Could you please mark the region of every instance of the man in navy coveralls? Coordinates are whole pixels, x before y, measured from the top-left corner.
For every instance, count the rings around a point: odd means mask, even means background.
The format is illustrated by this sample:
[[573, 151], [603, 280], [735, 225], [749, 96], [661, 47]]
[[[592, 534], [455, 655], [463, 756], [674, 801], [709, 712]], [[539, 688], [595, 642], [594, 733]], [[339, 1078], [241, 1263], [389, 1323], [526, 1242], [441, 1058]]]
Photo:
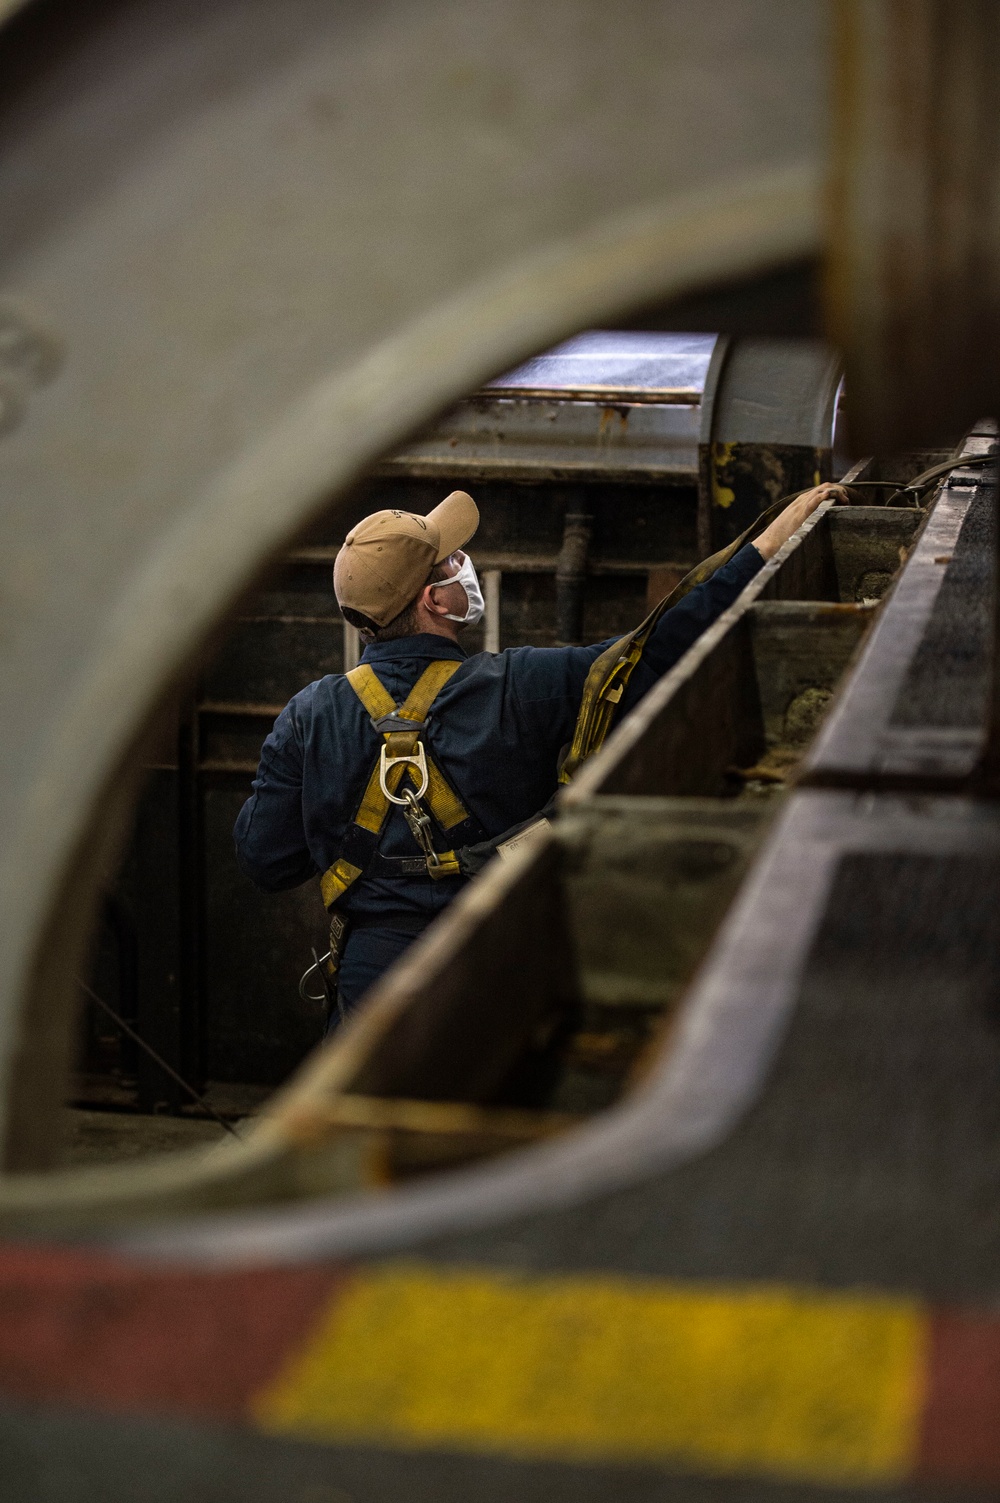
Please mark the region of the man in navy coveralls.
[[[425, 517], [393, 510], [376, 513], [353, 528], [335, 562], [334, 587], [342, 614], [362, 632], [363, 657], [398, 706], [431, 662], [448, 658], [461, 664], [434, 699], [424, 738], [430, 755], [486, 837], [495, 837], [538, 813], [557, 787], [559, 755], [571, 740], [588, 669], [608, 643], [554, 648], [520, 647], [468, 657], [460, 645], [461, 631], [482, 616], [482, 598], [473, 566], [463, 550], [478, 526], [478, 511], [470, 495], [455, 491]], [[305, 883], [335, 862], [361, 803], [383, 740], [345, 675], [329, 675], [303, 688], [283, 710], [262, 748], [258, 772], [234, 830], [239, 865], [258, 886], [274, 892]], [[351, 923], [339, 974], [341, 1003], [348, 1008], [456, 895], [467, 879], [413, 874], [418, 847], [400, 808], [393, 806], [379, 840], [377, 862], [347, 888], [337, 905]], [[736, 599], [755, 574], [827, 496], [842, 492], [823, 484], [793, 500], [760, 537], [662, 616], [626, 689], [618, 712], [625, 714]]]

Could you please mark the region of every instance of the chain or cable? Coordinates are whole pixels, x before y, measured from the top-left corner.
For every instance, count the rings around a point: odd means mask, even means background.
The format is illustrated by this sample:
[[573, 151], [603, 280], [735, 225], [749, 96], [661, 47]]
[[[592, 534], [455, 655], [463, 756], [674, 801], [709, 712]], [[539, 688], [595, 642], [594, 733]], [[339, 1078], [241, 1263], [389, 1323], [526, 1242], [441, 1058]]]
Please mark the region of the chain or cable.
[[88, 997], [105, 1012], [126, 1035], [133, 1041], [212, 1119], [239, 1142], [243, 1141], [242, 1135], [229, 1123], [213, 1109], [211, 1105], [144, 1039], [102, 998], [81, 978], [75, 977], [77, 983]]
[[995, 453], [974, 455], [965, 455], [939, 463], [918, 475], [908, 482], [873, 480], [838, 481], [834, 482], [849, 491], [856, 488], [871, 488], [894, 491], [886, 502], [887, 507], [898, 496], [913, 496], [916, 506], [920, 505], [918, 497], [938, 479], [956, 469], [987, 464], [996, 458]]

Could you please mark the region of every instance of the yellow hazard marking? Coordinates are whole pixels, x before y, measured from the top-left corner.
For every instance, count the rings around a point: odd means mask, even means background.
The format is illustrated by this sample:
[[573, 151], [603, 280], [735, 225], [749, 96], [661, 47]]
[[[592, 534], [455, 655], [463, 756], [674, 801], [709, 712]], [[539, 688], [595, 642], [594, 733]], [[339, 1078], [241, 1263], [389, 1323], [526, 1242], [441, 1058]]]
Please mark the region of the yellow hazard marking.
[[854, 1296], [777, 1286], [710, 1286], [610, 1278], [535, 1278], [397, 1264], [367, 1269], [337, 1297], [308, 1341], [254, 1404], [257, 1421], [269, 1430], [307, 1437], [578, 1459], [663, 1460], [698, 1472], [776, 1475], [818, 1481], [888, 1483], [906, 1478], [915, 1460], [927, 1342], [925, 1317], [918, 1304], [901, 1298]]
[[736, 499], [735, 490], [723, 484], [719, 478], [719, 471], [731, 463], [737, 446], [735, 442], [715, 442], [712, 447], [712, 483], [713, 501], [716, 506], [725, 509], [732, 505]]

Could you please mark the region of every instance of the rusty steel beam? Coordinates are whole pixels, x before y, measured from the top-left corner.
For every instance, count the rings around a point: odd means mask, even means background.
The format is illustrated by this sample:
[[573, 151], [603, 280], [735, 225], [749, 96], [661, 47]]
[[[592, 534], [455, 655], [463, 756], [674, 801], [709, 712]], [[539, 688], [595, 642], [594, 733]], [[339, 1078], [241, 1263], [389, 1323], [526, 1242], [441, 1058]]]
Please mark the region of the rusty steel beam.
[[[828, 288], [829, 314], [835, 337], [847, 353], [848, 418], [854, 446], [883, 452], [917, 444], [952, 443], [978, 419], [1000, 413], [1000, 114], [996, 107], [997, 60], [1000, 55], [1000, 8], [984, 0], [841, 0], [837, 7], [837, 73]], [[984, 751], [975, 775], [982, 786], [1000, 792], [1000, 646], [995, 645]], [[994, 609], [994, 642], [1000, 645], [1000, 591]]]
[[857, 452], [882, 452], [934, 442], [954, 443], [981, 415], [996, 413], [1000, 396], [997, 359], [1000, 330], [1000, 114], [996, 107], [997, 60], [1000, 55], [1000, 8], [986, 0], [840, 0], [836, 8], [837, 71], [832, 193], [829, 223], [829, 314], [835, 341], [846, 351], [848, 408], [852, 440]]

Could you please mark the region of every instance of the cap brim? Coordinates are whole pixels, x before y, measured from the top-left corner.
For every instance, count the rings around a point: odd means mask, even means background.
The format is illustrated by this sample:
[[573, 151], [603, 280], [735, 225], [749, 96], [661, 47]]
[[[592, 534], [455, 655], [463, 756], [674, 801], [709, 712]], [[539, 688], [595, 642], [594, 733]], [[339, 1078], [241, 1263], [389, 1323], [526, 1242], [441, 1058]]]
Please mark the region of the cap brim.
[[477, 506], [469, 494], [459, 489], [451, 493], [427, 515], [427, 521], [437, 527], [440, 539], [439, 546], [434, 562], [439, 563], [467, 544], [476, 532], [480, 519]]

